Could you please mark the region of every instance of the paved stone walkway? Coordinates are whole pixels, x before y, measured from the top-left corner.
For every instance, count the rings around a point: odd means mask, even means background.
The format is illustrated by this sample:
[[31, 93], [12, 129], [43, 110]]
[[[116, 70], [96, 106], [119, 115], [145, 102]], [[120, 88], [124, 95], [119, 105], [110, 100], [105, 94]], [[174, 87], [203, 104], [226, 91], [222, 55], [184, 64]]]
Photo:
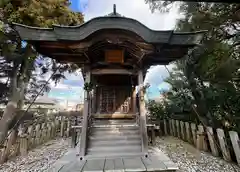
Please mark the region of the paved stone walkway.
[[159, 149], [161, 150], [166, 154], [167, 154], [172, 161], [177, 164], [180, 169], [179, 172], [240, 172], [240, 168], [236, 164], [232, 164], [227, 162], [220, 158], [212, 156], [210, 153], [203, 152], [199, 151], [191, 145], [185, 142], [173, 137], [163, 137], [157, 139], [157, 144]]

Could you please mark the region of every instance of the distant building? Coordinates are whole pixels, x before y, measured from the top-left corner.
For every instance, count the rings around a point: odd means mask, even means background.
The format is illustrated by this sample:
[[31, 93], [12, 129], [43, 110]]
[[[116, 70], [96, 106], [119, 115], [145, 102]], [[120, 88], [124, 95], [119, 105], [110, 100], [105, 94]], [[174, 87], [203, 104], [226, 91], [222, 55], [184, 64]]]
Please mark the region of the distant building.
[[[52, 112], [54, 113], [62, 110], [61, 107], [55, 99], [50, 98], [46, 96], [42, 96], [42, 97], [37, 98], [33, 104], [31, 105], [30, 110], [33, 111], [39, 111], [48, 113], [52, 113]], [[28, 107], [32, 102], [30, 101], [26, 101], [24, 107], [22, 108], [27, 109]]]

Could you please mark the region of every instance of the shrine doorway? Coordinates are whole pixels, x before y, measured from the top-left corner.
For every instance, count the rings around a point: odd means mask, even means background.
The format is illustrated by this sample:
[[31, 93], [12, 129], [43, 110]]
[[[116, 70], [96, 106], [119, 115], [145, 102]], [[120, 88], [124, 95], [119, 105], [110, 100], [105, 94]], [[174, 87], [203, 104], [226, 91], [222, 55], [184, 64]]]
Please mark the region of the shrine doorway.
[[124, 114], [131, 113], [131, 105], [132, 107], [131, 98], [131, 89], [129, 87], [111, 86], [100, 86], [102, 87], [98, 87], [97, 92], [99, 95], [98, 113], [101, 114], [105, 114], [122, 113]]

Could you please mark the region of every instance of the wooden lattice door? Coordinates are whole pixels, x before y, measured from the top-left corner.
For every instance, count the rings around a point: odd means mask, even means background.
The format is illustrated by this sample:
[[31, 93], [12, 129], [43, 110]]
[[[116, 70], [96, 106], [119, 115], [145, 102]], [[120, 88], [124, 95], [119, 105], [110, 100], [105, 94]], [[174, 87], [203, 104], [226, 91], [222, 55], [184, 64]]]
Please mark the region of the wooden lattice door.
[[100, 113], [113, 113], [115, 110], [115, 102], [116, 98], [115, 89], [110, 87], [101, 87], [100, 90]]

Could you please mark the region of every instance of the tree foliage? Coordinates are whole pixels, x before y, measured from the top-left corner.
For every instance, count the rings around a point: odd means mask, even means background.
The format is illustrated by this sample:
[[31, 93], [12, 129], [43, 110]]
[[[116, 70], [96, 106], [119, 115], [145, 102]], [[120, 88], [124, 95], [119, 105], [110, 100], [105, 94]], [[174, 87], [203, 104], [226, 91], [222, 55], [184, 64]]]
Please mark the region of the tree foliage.
[[[197, 2], [184, 2], [178, 3], [179, 7], [179, 12], [185, 16], [177, 21], [177, 31], [182, 32], [192, 32], [202, 30], [207, 30], [201, 46], [195, 48], [195, 50], [179, 62], [175, 63], [176, 67], [171, 73], [170, 77], [165, 80], [172, 86], [171, 90], [167, 93], [166, 100], [168, 102], [165, 106], [165, 110], [168, 110], [170, 114], [177, 113], [173, 109], [174, 105], [178, 107], [178, 113], [187, 113], [192, 114], [194, 118], [199, 119], [199, 118], [207, 124], [211, 124], [215, 127], [233, 128], [239, 130], [239, 126], [238, 126], [240, 115], [240, 89], [239, 85], [240, 75], [240, 62], [239, 51], [240, 20], [239, 16], [236, 12], [240, 9], [240, 4], [229, 4]], [[166, 6], [159, 1], [154, 1], [154, 3], [150, 2], [152, 9], [166, 8]], [[198, 114], [193, 115], [193, 106], [196, 107]], [[173, 5], [172, 2], [168, 2], [169, 4]]]
[[49, 87], [44, 78], [39, 77], [45, 74], [50, 76], [53, 72], [52, 80], [57, 82], [62, 78], [64, 78], [64, 72], [69, 71], [71, 72], [76, 69], [76, 66], [71, 64], [59, 64], [55, 61], [39, 55], [30, 44], [25, 43], [19, 38], [17, 33], [11, 27], [11, 23], [15, 22], [31, 26], [40, 27], [50, 27], [54, 24], [63, 25], [77, 25], [83, 23], [83, 14], [76, 12], [72, 12], [69, 7], [70, 3], [69, 0], [23, 0], [5, 0], [0, 2], [0, 47], [1, 51], [0, 68], [0, 86], [5, 89], [3, 90], [4, 94], [1, 98], [5, 98], [8, 103], [0, 121], [0, 145], [6, 136], [9, 124], [16, 115], [16, 107], [21, 108], [26, 97], [30, 98], [37, 95], [42, 86], [46, 86], [45, 91], [49, 91]]

